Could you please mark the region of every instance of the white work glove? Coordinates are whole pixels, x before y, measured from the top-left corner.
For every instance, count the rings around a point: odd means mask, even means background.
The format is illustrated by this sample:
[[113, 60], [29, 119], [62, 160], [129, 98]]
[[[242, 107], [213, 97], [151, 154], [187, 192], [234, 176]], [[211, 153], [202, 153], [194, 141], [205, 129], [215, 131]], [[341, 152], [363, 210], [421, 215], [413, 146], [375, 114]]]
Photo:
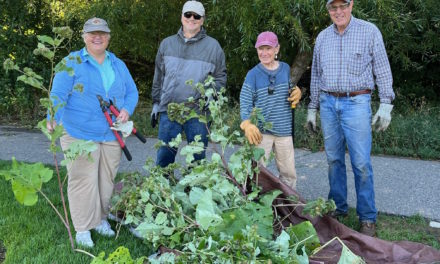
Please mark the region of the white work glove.
[[378, 132], [381, 131], [385, 131], [389, 125], [391, 121], [391, 112], [393, 108], [392, 104], [381, 103], [378, 110], [374, 116], [372, 120], [372, 126], [376, 128], [374, 129]]
[[159, 104], [155, 103], [154, 105], [153, 103], [153, 106], [151, 114], [151, 127], [154, 129], [158, 122], [159, 108]]
[[124, 138], [129, 136], [132, 132], [133, 128], [133, 121], [128, 121], [124, 123], [120, 122], [121, 121], [116, 121], [111, 128], [112, 130], [119, 131], [121, 132]]
[[315, 133], [317, 132], [316, 121], [317, 109], [308, 108], [307, 119], [307, 126], [309, 130]]

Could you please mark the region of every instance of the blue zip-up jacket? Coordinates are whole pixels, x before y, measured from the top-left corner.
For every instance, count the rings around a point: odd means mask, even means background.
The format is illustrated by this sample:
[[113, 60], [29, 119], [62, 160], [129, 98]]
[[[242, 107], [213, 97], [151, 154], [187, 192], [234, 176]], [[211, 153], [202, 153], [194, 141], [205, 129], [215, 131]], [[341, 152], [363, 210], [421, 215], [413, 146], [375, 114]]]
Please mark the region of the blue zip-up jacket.
[[[55, 75], [51, 92], [51, 97], [55, 106], [61, 103], [65, 105], [59, 108], [55, 115], [56, 124], [62, 124], [67, 133], [74, 138], [99, 142], [112, 141], [116, 139], [106, 120], [96, 95], [102, 96], [105, 101], [112, 100], [119, 110], [125, 109], [132, 116], [138, 100], [138, 90], [130, 73], [124, 62], [118, 58], [112, 53], [108, 51], [110, 61], [115, 74], [115, 79], [109, 90], [105, 91], [99, 70], [85, 57], [83, 49], [71, 53], [66, 58], [68, 67], [73, 68], [75, 75], [71, 76], [65, 71], [59, 72]], [[81, 84], [83, 88], [82, 92], [75, 88], [77, 84]], [[81, 57], [81, 63], [77, 63], [76, 56]]]

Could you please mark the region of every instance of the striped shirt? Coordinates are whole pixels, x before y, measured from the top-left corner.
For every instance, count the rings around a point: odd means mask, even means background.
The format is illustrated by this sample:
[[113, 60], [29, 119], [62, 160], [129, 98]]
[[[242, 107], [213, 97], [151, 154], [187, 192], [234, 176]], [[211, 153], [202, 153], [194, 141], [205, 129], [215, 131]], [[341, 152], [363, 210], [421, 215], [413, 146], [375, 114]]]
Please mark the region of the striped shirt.
[[[271, 134], [277, 136], [288, 136], [292, 135], [291, 127], [292, 117], [290, 104], [287, 100], [289, 93], [290, 68], [288, 64], [281, 62], [276, 70], [271, 71], [266, 69], [261, 63], [257, 65], [248, 72], [240, 93], [240, 114], [242, 120], [249, 120], [254, 107], [260, 108], [266, 122], [272, 122], [272, 128], [265, 130], [260, 122], [258, 126], [261, 132], [267, 134]], [[269, 94], [270, 89], [273, 93]]]
[[336, 92], [348, 92], [366, 89], [373, 90], [376, 84], [379, 90], [379, 94], [380, 102], [390, 104], [395, 96], [392, 87], [392, 74], [381, 33], [375, 25], [369, 22], [356, 18], [352, 16], [349, 24], [342, 35], [339, 33], [335, 25], [333, 24], [322, 31], [317, 37], [314, 50], [311, 74], [311, 83], [310, 85], [311, 101], [308, 108], [319, 108], [319, 95], [321, 91]]

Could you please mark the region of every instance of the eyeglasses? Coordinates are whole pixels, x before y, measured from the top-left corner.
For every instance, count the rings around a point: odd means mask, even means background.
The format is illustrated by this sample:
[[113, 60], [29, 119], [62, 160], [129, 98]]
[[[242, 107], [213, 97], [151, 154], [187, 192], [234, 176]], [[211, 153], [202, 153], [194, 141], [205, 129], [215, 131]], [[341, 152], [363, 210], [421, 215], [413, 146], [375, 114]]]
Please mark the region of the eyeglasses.
[[109, 36], [109, 33], [105, 32], [97, 31], [91, 31], [93, 32], [89, 32], [87, 33], [89, 37], [93, 38], [100, 37], [104, 37], [102, 38]]
[[271, 75], [269, 77], [269, 81], [270, 85], [268, 87], [268, 93], [269, 95], [273, 95], [275, 90], [275, 80], [276, 80], [275, 76]]
[[185, 12], [184, 15], [185, 18], [190, 19], [192, 16], [195, 20], [199, 20], [203, 17], [199, 15], [191, 12]]
[[344, 3], [346, 4], [342, 4], [337, 6], [330, 5], [326, 8], [331, 12], [336, 12], [339, 8], [342, 11], [346, 10], [349, 7], [350, 3]]

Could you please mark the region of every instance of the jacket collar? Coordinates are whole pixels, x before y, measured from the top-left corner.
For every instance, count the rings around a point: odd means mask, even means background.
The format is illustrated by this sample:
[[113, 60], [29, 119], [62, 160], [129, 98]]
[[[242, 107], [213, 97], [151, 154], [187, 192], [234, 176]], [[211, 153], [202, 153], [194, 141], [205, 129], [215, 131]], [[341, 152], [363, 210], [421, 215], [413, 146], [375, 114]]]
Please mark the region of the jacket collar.
[[[206, 35], [206, 31], [204, 27], [202, 25], [201, 29], [196, 35], [186, 41], [189, 42], [195, 42], [199, 40], [204, 38]], [[180, 27], [177, 34], [184, 42], [185, 40], [185, 35], [184, 37], [183, 27]]]

